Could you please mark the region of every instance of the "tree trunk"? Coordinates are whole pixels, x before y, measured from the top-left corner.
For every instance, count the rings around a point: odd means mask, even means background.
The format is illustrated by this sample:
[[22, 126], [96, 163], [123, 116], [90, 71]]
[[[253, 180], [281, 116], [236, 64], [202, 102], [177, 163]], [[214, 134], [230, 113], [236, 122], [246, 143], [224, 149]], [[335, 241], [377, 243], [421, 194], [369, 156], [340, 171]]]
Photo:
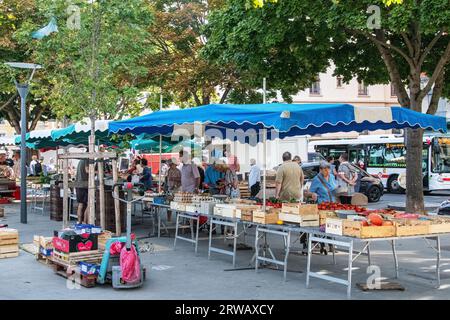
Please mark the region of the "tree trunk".
[[406, 174], [406, 211], [413, 213], [420, 213], [424, 212], [423, 180], [422, 171], [422, 161], [423, 139], [423, 129], [407, 129], [406, 136], [407, 134], [406, 153], [406, 165], [407, 169]]
[[[423, 129], [412, 129], [408, 128], [406, 132], [406, 212], [419, 213], [424, 213], [424, 208], [423, 183], [422, 167], [423, 133]], [[410, 109], [415, 111], [422, 112], [422, 100], [417, 97], [420, 90], [420, 76], [416, 76], [410, 83]]]

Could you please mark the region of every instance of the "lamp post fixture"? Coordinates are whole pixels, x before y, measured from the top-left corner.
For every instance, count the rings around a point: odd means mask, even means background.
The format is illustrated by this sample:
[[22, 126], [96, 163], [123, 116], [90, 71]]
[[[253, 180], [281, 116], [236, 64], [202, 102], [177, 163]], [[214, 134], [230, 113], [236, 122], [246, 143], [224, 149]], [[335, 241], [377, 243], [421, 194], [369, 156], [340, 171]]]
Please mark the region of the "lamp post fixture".
[[6, 62], [5, 64], [12, 68], [21, 69], [25, 69], [31, 71], [26, 81], [22, 83], [17, 82], [17, 80], [14, 80], [17, 89], [21, 99], [21, 140], [20, 157], [21, 155], [20, 164], [20, 170], [21, 174], [20, 179], [21, 213], [20, 219], [21, 223], [26, 224], [27, 222], [27, 203], [26, 176], [27, 178], [26, 161], [27, 158], [26, 153], [26, 133], [27, 129], [26, 106], [26, 98], [29, 92], [29, 85], [33, 77], [36, 70], [42, 68], [42, 66], [35, 64], [28, 63], [10, 62]]

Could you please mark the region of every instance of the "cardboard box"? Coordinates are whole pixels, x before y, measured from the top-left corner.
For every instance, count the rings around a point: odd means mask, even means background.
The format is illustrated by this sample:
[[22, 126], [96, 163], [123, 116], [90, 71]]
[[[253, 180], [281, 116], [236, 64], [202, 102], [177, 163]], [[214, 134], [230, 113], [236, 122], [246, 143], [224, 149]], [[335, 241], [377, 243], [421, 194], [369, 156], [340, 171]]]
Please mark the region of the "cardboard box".
[[[53, 237], [53, 243], [54, 249], [67, 253], [89, 251], [98, 249], [98, 234], [86, 234], [80, 235], [76, 234], [74, 235], [69, 235], [60, 237], [56, 236]], [[55, 230], [55, 235], [59, 234]]]
[[343, 234], [343, 219], [335, 218], [326, 218], [325, 227], [325, 232], [328, 233], [342, 236]]

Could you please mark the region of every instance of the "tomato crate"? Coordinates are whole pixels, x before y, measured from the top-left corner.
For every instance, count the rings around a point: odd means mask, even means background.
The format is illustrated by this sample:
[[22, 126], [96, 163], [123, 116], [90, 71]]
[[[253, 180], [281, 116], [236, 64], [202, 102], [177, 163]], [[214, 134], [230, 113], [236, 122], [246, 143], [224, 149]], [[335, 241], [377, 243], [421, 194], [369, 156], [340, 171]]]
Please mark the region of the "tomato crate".
[[293, 214], [281, 212], [280, 214], [279, 212], [279, 220], [281, 220], [284, 222], [293, 223], [298, 224], [303, 227], [315, 227], [319, 226], [319, 216], [318, 214], [304, 215]]
[[246, 221], [251, 222], [253, 221], [253, 211], [249, 210], [245, 210], [241, 212], [241, 216], [240, 220], [242, 221]]
[[343, 220], [343, 235], [348, 236], [359, 238], [379, 238], [392, 237], [396, 235], [396, 230], [395, 226], [363, 226], [360, 221]]
[[276, 224], [279, 218], [277, 213], [271, 212], [273, 213], [261, 211], [253, 211], [253, 222], [263, 224]]
[[405, 236], [424, 235], [430, 233], [430, 221], [414, 219], [393, 219], [396, 230], [396, 236]]
[[318, 205], [316, 204], [293, 203], [283, 203], [282, 205], [281, 212], [286, 213], [302, 215], [305, 215], [318, 214]]
[[331, 210], [319, 210], [319, 223], [320, 225], [324, 225], [326, 223], [326, 219], [329, 218], [336, 218], [337, 216], [336, 212]]

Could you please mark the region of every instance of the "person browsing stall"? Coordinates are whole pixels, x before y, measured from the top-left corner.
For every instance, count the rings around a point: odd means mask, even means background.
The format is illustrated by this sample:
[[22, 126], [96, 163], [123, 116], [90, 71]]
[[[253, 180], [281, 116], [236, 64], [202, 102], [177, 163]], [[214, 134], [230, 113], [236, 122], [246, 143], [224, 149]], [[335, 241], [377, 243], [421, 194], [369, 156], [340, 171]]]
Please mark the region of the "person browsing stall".
[[219, 189], [217, 186], [217, 182], [222, 179], [224, 178], [224, 174], [219, 170], [218, 169], [218, 163], [214, 162], [213, 164], [209, 165], [205, 171], [205, 179], [204, 183], [209, 187], [209, 190], [212, 195], [217, 194], [221, 191]]
[[200, 183], [200, 174], [197, 165], [193, 164], [190, 157], [190, 153], [180, 150], [179, 155], [182, 163], [181, 172], [181, 191], [186, 192], [193, 193], [198, 191]]
[[287, 151], [282, 154], [283, 164], [277, 169], [276, 180], [276, 197], [282, 200], [289, 201], [292, 199], [300, 200], [302, 196], [301, 192], [304, 180], [303, 172], [301, 168], [297, 162], [292, 161], [292, 156], [290, 152]]
[[261, 175], [259, 166], [256, 164], [256, 160], [254, 159], [250, 159], [250, 164], [251, 166], [248, 179], [248, 186], [250, 190], [251, 194], [251, 197], [256, 197], [260, 191], [260, 187]]
[[313, 200], [318, 202], [319, 204], [323, 202], [335, 202], [335, 196], [336, 182], [333, 174], [331, 174], [331, 165], [325, 161], [321, 161], [319, 167], [319, 172], [313, 179], [309, 191], [305, 191], [305, 196], [310, 196]]

